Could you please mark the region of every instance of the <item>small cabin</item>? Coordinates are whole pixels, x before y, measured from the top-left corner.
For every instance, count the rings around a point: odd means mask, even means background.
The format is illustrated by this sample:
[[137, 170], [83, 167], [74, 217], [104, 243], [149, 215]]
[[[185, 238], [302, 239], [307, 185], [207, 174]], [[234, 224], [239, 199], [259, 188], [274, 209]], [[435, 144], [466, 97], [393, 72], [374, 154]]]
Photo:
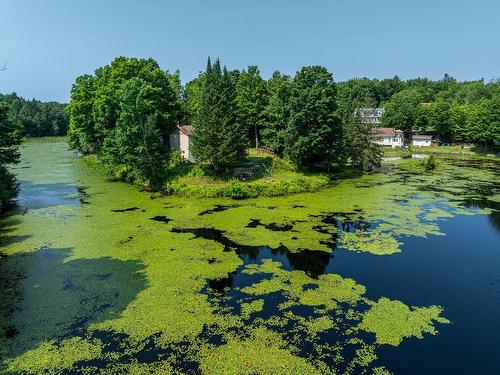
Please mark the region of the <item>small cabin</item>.
[[193, 131], [193, 125], [182, 125], [184, 126], [179, 126], [169, 135], [170, 150], [179, 150], [181, 154], [181, 159], [186, 160], [193, 161], [192, 155], [190, 151], [191, 142], [191, 138]]
[[416, 134], [415, 133], [412, 137], [412, 145], [416, 147], [426, 147], [431, 146], [432, 142], [432, 135]]
[[403, 131], [392, 128], [375, 128], [375, 136], [376, 138], [375, 143], [379, 144], [383, 146], [388, 146], [394, 148], [403, 146]]

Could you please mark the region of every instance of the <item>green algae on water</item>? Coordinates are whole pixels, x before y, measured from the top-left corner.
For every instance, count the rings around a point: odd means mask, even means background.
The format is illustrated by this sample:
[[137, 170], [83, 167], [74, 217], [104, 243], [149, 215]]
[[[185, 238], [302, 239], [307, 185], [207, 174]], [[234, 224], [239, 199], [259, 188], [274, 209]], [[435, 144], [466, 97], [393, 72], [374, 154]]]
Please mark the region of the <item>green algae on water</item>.
[[424, 333], [435, 335], [437, 331], [435, 327], [434, 322], [445, 324], [450, 322], [441, 316], [442, 308], [438, 306], [420, 307], [415, 307], [411, 308], [399, 301], [392, 301], [383, 297], [376, 302], [364, 316], [359, 328], [376, 334], [376, 342], [380, 344], [387, 344], [395, 346], [399, 345], [404, 338], [411, 337], [415, 337], [422, 339]]
[[[489, 211], [473, 204], [479, 197], [497, 201], [499, 192], [494, 189], [497, 179], [494, 170], [445, 162], [441, 170], [431, 175], [415, 175], [397, 171], [340, 181], [336, 186], [318, 192], [238, 201], [237, 207], [231, 199], [194, 199], [153, 196], [122, 183], [110, 183], [67, 150], [63, 140], [30, 140], [23, 147], [23, 168], [16, 170], [20, 180], [43, 195], [48, 192], [63, 194], [55, 200], [40, 200], [36, 208], [16, 212], [3, 221], [6, 229], [2, 241], [1, 274], [15, 275], [0, 291], [10, 299], [8, 303], [0, 302], [0, 371], [32, 373], [74, 371], [85, 373], [182, 373], [194, 368], [204, 373], [359, 373], [387, 374], [391, 365], [376, 360], [379, 345], [398, 345], [409, 337], [423, 338], [438, 331], [445, 320], [441, 306], [409, 307], [404, 301], [391, 300], [381, 295], [376, 302], [365, 296], [370, 286], [336, 274], [319, 274], [313, 277], [302, 270], [286, 270], [280, 262], [267, 260], [247, 264], [233, 249], [227, 249], [216, 240], [171, 231], [175, 228], [214, 228], [238, 245], [281, 249], [298, 254], [305, 249], [330, 254], [335, 247], [389, 257], [400, 251], [406, 237], [441, 235], [440, 220], [456, 215], [484, 213]], [[232, 309], [223, 304], [232, 297], [215, 298], [209, 294], [208, 282], [239, 272], [256, 280], [238, 290], [238, 297]], [[226, 210], [199, 215], [217, 205], [231, 206]], [[156, 358], [145, 360], [144, 355], [154, 349]], [[168, 217], [170, 221], [153, 221], [151, 217]], [[253, 220], [258, 220], [262, 225], [247, 227]], [[117, 212], [129, 207], [139, 207], [133, 211]], [[304, 349], [305, 342], [310, 344], [309, 352]], [[278, 231], [271, 228], [291, 228]]]

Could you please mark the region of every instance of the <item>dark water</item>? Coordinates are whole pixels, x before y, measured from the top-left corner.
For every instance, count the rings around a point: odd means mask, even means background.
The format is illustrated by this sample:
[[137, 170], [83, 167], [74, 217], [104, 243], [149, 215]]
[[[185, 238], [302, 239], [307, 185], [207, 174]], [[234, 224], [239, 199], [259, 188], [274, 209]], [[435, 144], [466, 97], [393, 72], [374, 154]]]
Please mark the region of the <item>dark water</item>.
[[[183, 229], [197, 237], [214, 240], [224, 245], [227, 251], [235, 250], [244, 261], [244, 265], [255, 263], [259, 264], [266, 258], [282, 263], [284, 269], [305, 271], [313, 278], [325, 273], [336, 273], [354, 279], [360, 284], [368, 286], [366, 296], [375, 301], [381, 296], [404, 301], [411, 306], [441, 305], [444, 309], [444, 314], [453, 324], [439, 326], [439, 335], [426, 335], [423, 341], [415, 338], [406, 339], [397, 347], [383, 346], [378, 349], [379, 361], [396, 374], [441, 374], [445, 373], [464, 374], [478, 373], [485, 374], [500, 374], [500, 244], [500, 231], [498, 223], [498, 212], [494, 211], [489, 215], [456, 216], [439, 222], [440, 228], [445, 235], [433, 235], [428, 238], [400, 237], [403, 252], [387, 256], [380, 256], [367, 253], [357, 253], [337, 247], [331, 254], [315, 251], [290, 252], [284, 247], [275, 249], [265, 246], [241, 246], [227, 239], [222, 232], [214, 229]], [[261, 280], [261, 276], [249, 275], [236, 271], [226, 278], [210, 281], [208, 285], [214, 296], [227, 296], [223, 304], [236, 307], [232, 302], [241, 297], [240, 289]], [[276, 314], [275, 306], [282, 300], [278, 295], [267, 296], [264, 310], [259, 313], [259, 317], [269, 317]], [[345, 220], [348, 215], [343, 215], [344, 222], [340, 224], [343, 230], [350, 231], [369, 227], [367, 223], [353, 223]], [[336, 213], [325, 217], [326, 224], [333, 222], [332, 217], [339, 217]], [[310, 316], [312, 311], [304, 311], [303, 315]], [[311, 349], [306, 346], [303, 350]]]
[[444, 315], [453, 322], [449, 325], [442, 325], [437, 336], [425, 336], [425, 345], [419, 340], [414, 338], [405, 340], [397, 347], [384, 346], [379, 349], [379, 354], [384, 363], [389, 364], [389, 369], [402, 374], [419, 374], [423, 373], [498, 374], [500, 370], [500, 261], [500, 231], [486, 215], [459, 216], [439, 222], [444, 236], [432, 236], [428, 239], [411, 237], [403, 239], [402, 252], [388, 257], [379, 257], [368, 254], [353, 254], [344, 250], [337, 250], [334, 261], [329, 264], [327, 271], [350, 277], [369, 287], [366, 295], [372, 298], [384, 295], [390, 298], [404, 300], [407, 304], [417, 306], [435, 304], [444, 307]]

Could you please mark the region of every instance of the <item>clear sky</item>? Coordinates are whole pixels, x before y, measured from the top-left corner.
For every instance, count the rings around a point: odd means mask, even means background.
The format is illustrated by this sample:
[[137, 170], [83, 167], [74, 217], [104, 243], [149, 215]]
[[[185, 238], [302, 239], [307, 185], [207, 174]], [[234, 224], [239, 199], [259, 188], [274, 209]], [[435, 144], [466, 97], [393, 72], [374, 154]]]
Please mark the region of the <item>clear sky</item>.
[[116, 56], [154, 57], [165, 70], [180, 70], [184, 82], [193, 78], [205, 67], [207, 56], [218, 57], [229, 68], [241, 69], [255, 63], [266, 78], [276, 69], [291, 75], [303, 65], [322, 65], [327, 67], [338, 81], [361, 76], [383, 78], [398, 75], [402, 78], [421, 76], [438, 79], [446, 72], [461, 80], [484, 78], [488, 80], [500, 77], [500, 0], [315, 0], [192, 0], [165, 1], [154, 0], [0, 0], [0, 64], [7, 63], [7, 70], [0, 73], [0, 92], [7, 93], [14, 91], [23, 97], [45, 100], [68, 101], [71, 85], [78, 75], [93, 72], [96, 67], [107, 64]]

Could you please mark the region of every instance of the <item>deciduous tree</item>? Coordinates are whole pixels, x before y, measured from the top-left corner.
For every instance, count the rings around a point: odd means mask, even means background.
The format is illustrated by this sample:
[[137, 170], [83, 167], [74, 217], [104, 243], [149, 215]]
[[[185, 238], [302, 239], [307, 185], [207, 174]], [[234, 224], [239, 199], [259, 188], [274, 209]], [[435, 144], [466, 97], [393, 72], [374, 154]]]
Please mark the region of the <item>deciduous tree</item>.
[[290, 100], [290, 118], [287, 128], [285, 153], [298, 166], [305, 169], [321, 169], [328, 170], [343, 163], [344, 155], [342, 150], [343, 134], [342, 123], [336, 115], [336, 103], [335, 98], [336, 90], [332, 75], [326, 68], [319, 66], [304, 67], [297, 73], [292, 82]]

